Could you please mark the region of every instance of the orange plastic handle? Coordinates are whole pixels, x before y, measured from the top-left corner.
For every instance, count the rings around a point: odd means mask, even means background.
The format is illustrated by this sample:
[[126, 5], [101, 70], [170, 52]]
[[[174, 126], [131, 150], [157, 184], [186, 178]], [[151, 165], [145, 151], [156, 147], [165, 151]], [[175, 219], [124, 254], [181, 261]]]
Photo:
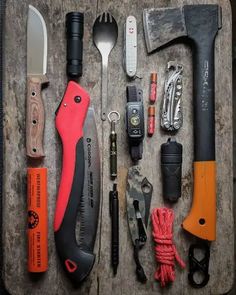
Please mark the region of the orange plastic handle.
[[192, 207], [189, 214], [185, 220], [184, 220], [182, 225], [185, 230], [198, 237], [206, 240], [213, 241], [216, 239], [216, 161], [203, 161], [201, 162], [194, 162], [194, 187], [193, 200]]

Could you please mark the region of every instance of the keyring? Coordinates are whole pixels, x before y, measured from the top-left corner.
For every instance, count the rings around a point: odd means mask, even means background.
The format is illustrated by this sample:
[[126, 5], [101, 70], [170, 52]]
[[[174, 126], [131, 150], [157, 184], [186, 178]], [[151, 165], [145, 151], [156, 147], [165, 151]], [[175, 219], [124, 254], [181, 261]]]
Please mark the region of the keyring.
[[[108, 118], [109, 122], [113, 122], [117, 123], [120, 119], [120, 115], [119, 112], [115, 111], [111, 111], [110, 113], [109, 111]], [[117, 119], [115, 120], [114, 118], [112, 121], [111, 115], [114, 115], [112, 114], [116, 115]]]

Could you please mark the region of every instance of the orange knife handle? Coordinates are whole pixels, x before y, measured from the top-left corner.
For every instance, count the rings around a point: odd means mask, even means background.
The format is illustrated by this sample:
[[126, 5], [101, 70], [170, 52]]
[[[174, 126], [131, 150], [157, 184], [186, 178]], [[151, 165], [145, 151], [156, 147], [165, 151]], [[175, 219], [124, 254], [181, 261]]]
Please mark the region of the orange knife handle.
[[182, 225], [185, 230], [198, 237], [206, 240], [213, 241], [216, 239], [216, 161], [195, 161], [194, 164], [194, 185], [193, 200], [192, 207], [189, 214], [185, 220], [184, 220]]

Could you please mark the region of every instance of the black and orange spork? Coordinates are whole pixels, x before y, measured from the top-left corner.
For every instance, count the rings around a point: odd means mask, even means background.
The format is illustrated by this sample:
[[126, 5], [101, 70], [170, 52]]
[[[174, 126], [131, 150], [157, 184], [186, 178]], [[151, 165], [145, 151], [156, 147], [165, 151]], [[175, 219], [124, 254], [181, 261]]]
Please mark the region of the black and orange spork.
[[[99, 211], [100, 191], [100, 162], [98, 142], [94, 113], [93, 109], [89, 108], [89, 103], [90, 99], [88, 93], [77, 83], [70, 81], [68, 85], [64, 96], [56, 113], [56, 127], [60, 135], [63, 147], [63, 157], [61, 177], [57, 199], [54, 223], [55, 239], [57, 251], [63, 266], [69, 277], [73, 282], [77, 284], [84, 280], [89, 274], [92, 269], [95, 259], [93, 251], [96, 235]], [[76, 238], [76, 229], [77, 220], [80, 221], [78, 242]]]

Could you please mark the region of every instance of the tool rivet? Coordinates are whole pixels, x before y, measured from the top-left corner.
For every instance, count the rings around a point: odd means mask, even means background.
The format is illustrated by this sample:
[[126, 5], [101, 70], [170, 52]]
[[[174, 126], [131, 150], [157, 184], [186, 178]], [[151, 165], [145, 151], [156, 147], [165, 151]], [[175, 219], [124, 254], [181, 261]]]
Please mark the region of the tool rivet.
[[64, 103], [64, 107], [68, 106], [66, 105], [68, 104]]
[[202, 225], [206, 224], [205, 223], [205, 219], [204, 218], [200, 218], [199, 220], [199, 224]]
[[75, 96], [74, 100], [76, 103], [80, 103], [81, 101], [81, 97], [79, 96]]

